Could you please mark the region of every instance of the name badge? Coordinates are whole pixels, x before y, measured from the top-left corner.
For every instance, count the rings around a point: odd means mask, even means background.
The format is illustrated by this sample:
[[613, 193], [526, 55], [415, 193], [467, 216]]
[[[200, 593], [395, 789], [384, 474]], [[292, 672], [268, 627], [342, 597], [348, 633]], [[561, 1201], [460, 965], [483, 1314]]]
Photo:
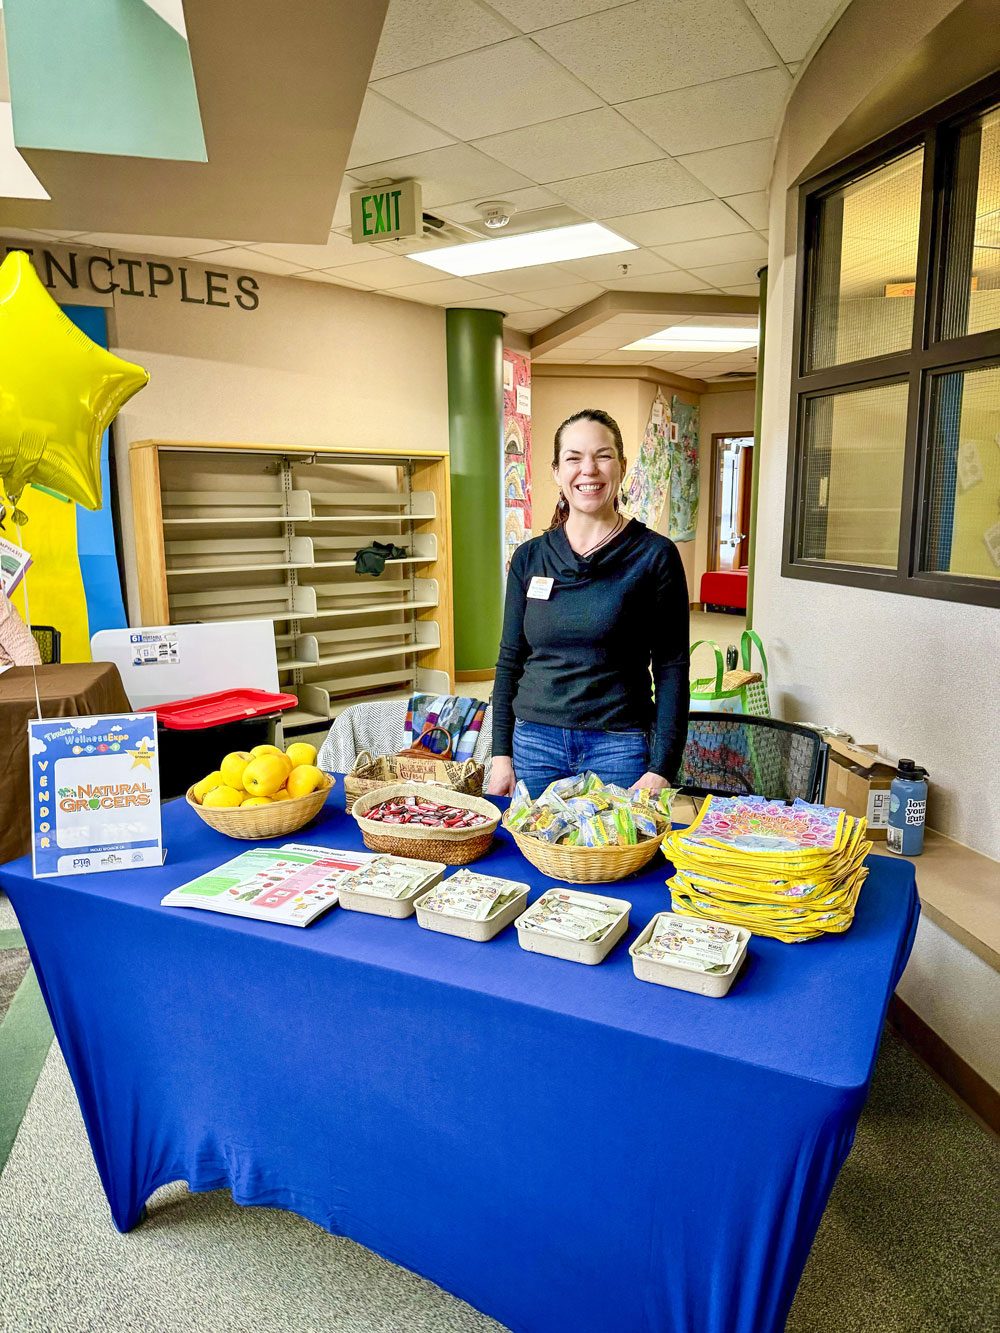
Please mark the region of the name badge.
[[527, 597], [532, 599], [547, 600], [550, 598], [555, 580], [551, 577], [544, 577], [536, 576], [531, 578], [527, 592]]

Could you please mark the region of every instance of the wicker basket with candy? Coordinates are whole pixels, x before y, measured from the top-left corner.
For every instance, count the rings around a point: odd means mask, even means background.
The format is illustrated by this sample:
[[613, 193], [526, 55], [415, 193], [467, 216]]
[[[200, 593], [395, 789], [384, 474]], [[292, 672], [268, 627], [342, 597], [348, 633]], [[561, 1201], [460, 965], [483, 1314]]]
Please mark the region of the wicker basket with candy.
[[604, 783], [591, 771], [555, 781], [533, 802], [523, 783], [518, 784], [503, 823], [526, 858], [544, 873], [556, 879], [578, 883], [600, 883], [620, 879], [644, 867], [652, 859], [670, 827], [670, 810], [675, 791], [630, 790]]
[[440, 787], [428, 784], [407, 783], [384, 786], [357, 798], [352, 809], [367, 848], [400, 856], [410, 856], [452, 864], [465, 864], [486, 854], [500, 819], [500, 809], [484, 799], [459, 792], [443, 792]]

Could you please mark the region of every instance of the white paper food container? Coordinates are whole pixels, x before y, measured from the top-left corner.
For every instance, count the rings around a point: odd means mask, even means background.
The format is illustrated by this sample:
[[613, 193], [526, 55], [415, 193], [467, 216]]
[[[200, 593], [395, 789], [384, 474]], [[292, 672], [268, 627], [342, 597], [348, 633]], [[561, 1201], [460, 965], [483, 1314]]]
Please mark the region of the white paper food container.
[[[527, 951], [540, 953], [570, 961], [592, 965], [600, 963], [627, 931], [631, 906], [630, 902], [605, 895], [589, 895], [599, 897], [620, 909], [621, 914], [599, 941], [579, 941], [567, 939], [522, 927], [522, 922], [532, 909], [525, 913], [515, 921], [520, 946]], [[588, 897], [587, 893], [574, 896]]]
[[676, 916], [674, 912], [662, 912], [655, 915], [629, 948], [635, 976], [641, 980], [713, 998], [725, 997], [731, 987], [745, 960], [751, 933], [743, 928], [736, 928], [740, 939], [740, 947], [737, 956], [725, 971], [714, 973], [705, 973], [681, 966], [637, 954], [636, 950], [649, 941], [660, 918], [667, 915]]
[[424, 869], [434, 877], [424, 881], [406, 896], [395, 898], [338, 888], [340, 906], [349, 911], [356, 911], [399, 919], [412, 916], [416, 899], [436, 885], [448, 867], [443, 863], [407, 859], [407, 865]]
[[424, 898], [430, 896], [433, 889], [429, 888], [417, 898], [415, 905], [418, 923], [421, 927], [478, 942], [486, 942], [493, 938], [509, 925], [526, 907], [529, 885], [512, 883], [521, 890], [504, 908], [493, 916], [479, 921], [454, 916], [423, 908]]

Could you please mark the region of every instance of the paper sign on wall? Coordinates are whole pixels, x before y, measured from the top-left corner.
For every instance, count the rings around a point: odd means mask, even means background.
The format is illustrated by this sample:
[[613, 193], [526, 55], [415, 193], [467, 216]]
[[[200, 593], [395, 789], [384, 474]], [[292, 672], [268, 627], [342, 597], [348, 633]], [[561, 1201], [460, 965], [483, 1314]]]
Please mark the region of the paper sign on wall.
[[526, 416], [530, 416], [531, 409], [530, 400], [530, 386], [523, 384], [516, 385], [516, 412]]
[[36, 878], [162, 865], [161, 820], [156, 725], [155, 715], [116, 714], [97, 717], [34, 720], [28, 723], [31, 785], [33, 871]]

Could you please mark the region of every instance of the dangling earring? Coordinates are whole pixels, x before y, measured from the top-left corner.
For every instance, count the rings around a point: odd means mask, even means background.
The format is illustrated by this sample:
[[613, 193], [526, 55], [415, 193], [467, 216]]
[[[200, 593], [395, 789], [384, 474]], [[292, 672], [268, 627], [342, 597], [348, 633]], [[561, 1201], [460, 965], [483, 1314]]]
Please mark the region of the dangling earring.
[[557, 505], [558, 510], [562, 513], [566, 513], [569, 507], [566, 498], [560, 489], [558, 504]]

